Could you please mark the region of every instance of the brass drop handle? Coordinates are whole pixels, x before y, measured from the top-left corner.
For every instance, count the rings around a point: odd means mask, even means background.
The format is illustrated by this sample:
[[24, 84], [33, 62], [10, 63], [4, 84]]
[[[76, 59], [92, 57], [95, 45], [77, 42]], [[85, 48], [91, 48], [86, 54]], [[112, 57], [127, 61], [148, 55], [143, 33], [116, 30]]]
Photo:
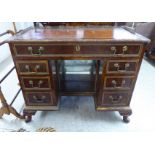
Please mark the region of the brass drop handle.
[[44, 50], [44, 47], [40, 46], [38, 50], [38, 54], [41, 55]]
[[35, 71], [30, 71], [30, 67], [31, 66], [27, 65], [26, 64], [25, 69], [32, 74], [36, 74], [40, 68], [40, 65], [36, 65], [33, 69]]
[[32, 80], [31, 80], [29, 80], [29, 86], [30, 84], [33, 89], [34, 85], [33, 87], [34, 84]]
[[37, 85], [39, 86], [35, 87], [34, 86], [34, 82], [31, 80], [29, 80], [29, 84], [30, 84], [32, 88], [40, 88], [43, 83], [42, 79], [41, 81], [40, 79]]
[[30, 46], [29, 45], [28, 50], [31, 54], [31, 55], [35, 55], [33, 56], [37, 55], [35, 56], [41, 55], [44, 50], [44, 47], [40, 46], [37, 52], [34, 52], [33, 48]]
[[129, 62], [128, 64], [127, 62], [125, 65], [125, 70], [127, 71], [130, 66]]
[[32, 55], [33, 53], [33, 49], [30, 45], [28, 48], [28, 50]]
[[42, 97], [40, 98], [35, 95], [33, 95], [33, 100], [34, 98], [35, 102], [44, 102], [46, 98], [46, 96], [42, 95], [44, 96], [40, 96]]
[[27, 72], [30, 72], [30, 66], [29, 65], [25, 65], [25, 70], [26, 68]]
[[43, 83], [43, 81], [41, 79], [38, 83], [38, 88], [40, 88]]
[[125, 80], [122, 80], [122, 83], [121, 83], [119, 87], [117, 82], [115, 81], [117, 80], [112, 80], [112, 82], [111, 82], [113, 87], [116, 88], [122, 88], [123, 84], [124, 86], [126, 82]]
[[131, 66], [130, 65], [129, 63], [126, 63], [124, 69], [122, 70], [120, 69], [120, 65], [117, 63], [115, 63], [114, 66], [117, 70], [119, 72], [125, 72], [129, 70], [127, 69]]
[[117, 50], [115, 46], [112, 46], [111, 48], [111, 52], [112, 51], [114, 55], [116, 54]]
[[111, 82], [114, 88], [116, 88], [117, 82], [115, 80], [111, 80], [113, 81]]
[[76, 45], [75, 48], [76, 52], [79, 52], [80, 50], [80, 45]]
[[39, 68], [40, 70], [40, 65], [36, 65], [35, 68], [35, 72], [38, 72]]
[[115, 54], [120, 55], [124, 55], [126, 51], [127, 53], [128, 50], [128, 46], [123, 46], [122, 49], [122, 53], [117, 53], [119, 54], [116, 53], [117, 51], [115, 46], [113, 46], [112, 45], [111, 50], [113, 52], [114, 56]]
[[124, 53], [128, 51], [128, 46], [123, 46], [122, 48], [123, 54], [126, 54]]
[[116, 97], [110, 96], [109, 95], [109, 99], [111, 100], [111, 102], [115, 104], [120, 102], [122, 100], [122, 96], [120, 95]]

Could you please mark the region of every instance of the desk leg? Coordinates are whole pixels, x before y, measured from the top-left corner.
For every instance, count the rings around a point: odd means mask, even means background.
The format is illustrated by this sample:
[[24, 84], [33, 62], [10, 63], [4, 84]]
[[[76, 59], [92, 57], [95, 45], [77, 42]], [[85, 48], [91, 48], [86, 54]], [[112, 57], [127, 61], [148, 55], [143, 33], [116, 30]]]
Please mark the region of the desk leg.
[[24, 119], [24, 116], [20, 115], [13, 107], [8, 104], [1, 90], [1, 86], [0, 88], [0, 98], [2, 105], [2, 107], [0, 109], [0, 117], [1, 119], [4, 114], [10, 115], [11, 114], [12, 114], [16, 116], [17, 118]]

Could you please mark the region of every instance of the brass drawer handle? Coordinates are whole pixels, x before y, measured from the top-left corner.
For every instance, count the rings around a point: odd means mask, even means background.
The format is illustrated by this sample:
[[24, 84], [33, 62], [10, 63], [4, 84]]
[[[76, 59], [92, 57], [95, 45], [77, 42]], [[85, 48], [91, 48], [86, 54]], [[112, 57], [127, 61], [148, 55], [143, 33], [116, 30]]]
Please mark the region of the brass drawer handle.
[[76, 52], [79, 52], [80, 50], [80, 45], [76, 45], [75, 48]]
[[29, 84], [33, 89], [34, 87], [34, 85], [32, 80], [29, 80]]
[[33, 100], [34, 98], [35, 102], [39, 102], [40, 103], [45, 101], [46, 97], [47, 96], [41, 96], [41, 98], [36, 97], [36, 95], [33, 95]]
[[117, 70], [117, 72], [127, 72], [129, 67], [130, 67], [130, 64], [128, 63], [126, 63], [123, 70], [120, 69], [120, 65], [117, 63], [115, 63], [114, 66]]
[[44, 50], [44, 47], [40, 46], [38, 50], [39, 55], [41, 55]]
[[127, 62], [125, 65], [125, 70], [127, 70], [130, 66], [129, 62], [128, 64]]
[[112, 46], [111, 48], [111, 52], [112, 51], [114, 55], [116, 54], [117, 50], [115, 46]]
[[123, 46], [122, 49], [122, 53], [117, 53], [117, 50], [115, 46], [112, 46], [111, 48], [111, 52], [112, 51], [114, 55], [124, 55], [126, 51], [127, 53], [128, 50], [128, 46]]
[[36, 65], [34, 71], [35, 69], [36, 74], [40, 68], [40, 65]]
[[122, 80], [122, 82], [119, 87], [116, 81], [117, 80], [112, 80], [111, 84], [112, 83], [113, 88], [122, 88], [123, 86], [124, 84], [125, 86], [126, 81], [124, 80]]
[[32, 74], [36, 74], [41, 67], [39, 66], [41, 65], [37, 65], [34, 67], [34, 71], [30, 71], [30, 66], [29, 65], [25, 65], [25, 70], [26, 68], [27, 72], [30, 72]]
[[112, 103], [117, 103], [121, 101], [123, 97], [120, 95], [116, 97], [110, 96], [109, 95], [109, 99], [110, 99]]
[[123, 45], [122, 50], [125, 55], [125, 52], [129, 51], [128, 50], [128, 46], [124, 46]]
[[30, 66], [29, 65], [25, 65], [25, 70], [26, 68], [27, 72], [30, 72]]
[[41, 88], [41, 86], [43, 83], [42, 79], [41, 81], [40, 79], [37, 85], [37, 87], [34, 87], [34, 82], [31, 80], [29, 80], [29, 85], [31, 85], [31, 88]]
[[33, 49], [30, 45], [28, 48], [28, 51], [32, 54], [33, 53]]
[[37, 52], [34, 52], [33, 48], [30, 46], [29, 45], [28, 50], [31, 54], [32, 55], [36, 56], [41, 55], [44, 50], [44, 47], [40, 46]]

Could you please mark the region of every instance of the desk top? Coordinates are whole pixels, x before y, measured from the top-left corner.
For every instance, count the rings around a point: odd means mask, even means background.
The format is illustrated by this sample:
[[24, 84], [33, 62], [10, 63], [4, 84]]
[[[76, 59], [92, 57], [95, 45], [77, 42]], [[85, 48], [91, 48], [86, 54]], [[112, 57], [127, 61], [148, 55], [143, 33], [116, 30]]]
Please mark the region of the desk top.
[[[14, 36], [8, 39], [7, 41], [10, 42], [32, 42], [36, 41], [47, 42], [52, 41], [56, 42], [63, 41], [102, 41], [106, 42], [113, 41], [120, 42], [118, 41], [139, 42], [149, 42], [150, 40], [143, 36], [136, 33], [132, 33], [122, 28], [111, 28], [113, 30], [111, 37], [104, 38], [105, 30], [106, 28], [100, 27], [93, 27], [89, 28], [83, 27], [60, 27], [58, 28], [36, 28], [38, 29], [30, 28], [26, 29], [18, 33]], [[109, 30], [110, 28], [108, 28], [106, 29]]]

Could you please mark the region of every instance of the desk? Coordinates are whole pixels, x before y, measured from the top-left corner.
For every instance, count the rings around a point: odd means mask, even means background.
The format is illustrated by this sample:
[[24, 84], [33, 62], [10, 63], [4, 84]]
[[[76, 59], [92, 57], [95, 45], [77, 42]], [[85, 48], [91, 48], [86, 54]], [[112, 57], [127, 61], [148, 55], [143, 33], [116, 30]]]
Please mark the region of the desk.
[[36, 111], [51, 110], [58, 110], [61, 105], [60, 100], [61, 96], [80, 95], [93, 96], [94, 100], [94, 109], [101, 111], [118, 111], [123, 118], [124, 122], [129, 122], [128, 116], [130, 116], [132, 112], [130, 106], [130, 102], [142, 60], [146, 45], [150, 41], [146, 38], [137, 34], [133, 34], [121, 28], [113, 28], [113, 35], [109, 38], [104, 38], [104, 29], [100, 27], [90, 27], [92, 28], [80, 27], [60, 27], [58, 28], [40, 28], [36, 29], [32, 28], [27, 29], [15, 35], [8, 40], [10, 48], [18, 75], [25, 101], [25, 107], [23, 112], [27, 122], [31, 120], [32, 116]]

